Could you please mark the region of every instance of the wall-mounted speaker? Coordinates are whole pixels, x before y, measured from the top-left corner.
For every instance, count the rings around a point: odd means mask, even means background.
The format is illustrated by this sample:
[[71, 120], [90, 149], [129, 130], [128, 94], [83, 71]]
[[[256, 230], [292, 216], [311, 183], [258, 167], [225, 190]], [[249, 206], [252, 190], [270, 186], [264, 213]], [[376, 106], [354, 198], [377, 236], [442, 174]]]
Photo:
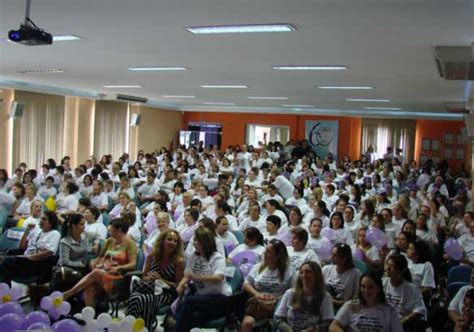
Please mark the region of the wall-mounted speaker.
[[134, 113], [132, 114], [131, 115], [130, 126], [138, 126], [140, 124], [142, 116], [138, 114]]
[[19, 118], [23, 115], [24, 111], [24, 104], [19, 103], [15, 101], [14, 100], [11, 104], [9, 115], [12, 118]]

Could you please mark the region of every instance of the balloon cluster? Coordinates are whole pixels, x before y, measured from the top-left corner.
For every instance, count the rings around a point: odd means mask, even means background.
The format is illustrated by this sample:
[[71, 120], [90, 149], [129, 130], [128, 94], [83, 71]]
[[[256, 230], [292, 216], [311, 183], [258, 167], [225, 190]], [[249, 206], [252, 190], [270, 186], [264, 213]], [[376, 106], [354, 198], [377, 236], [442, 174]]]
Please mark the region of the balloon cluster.
[[21, 330], [28, 331], [59, 332], [102, 332], [106, 331], [113, 332], [148, 332], [143, 319], [131, 316], [127, 316], [120, 320], [114, 319], [107, 313], [102, 313], [95, 319], [95, 312], [93, 308], [89, 307], [85, 307], [81, 312], [73, 316], [68, 316], [71, 308], [70, 304], [64, 300], [60, 292], [54, 292], [49, 296], [43, 297], [40, 304], [42, 311], [36, 311], [26, 314], [20, 304], [14, 301], [21, 296], [21, 292], [14, 288], [9, 288], [8, 285], [2, 283], [0, 286], [0, 299], [2, 302], [0, 305], [0, 332], [12, 332]]
[[244, 279], [248, 275], [252, 267], [256, 264], [257, 260], [257, 256], [256, 255], [253, 251], [249, 250], [245, 250], [245, 251], [240, 252], [235, 255], [232, 260], [232, 263], [238, 266], [243, 275]]
[[444, 250], [449, 259], [455, 260], [458, 261], [462, 258], [463, 254], [463, 252], [462, 247], [456, 239], [452, 238], [448, 238], [445, 243], [444, 246]]
[[368, 229], [366, 233], [365, 238], [371, 245], [376, 247], [379, 249], [386, 246], [387, 244], [387, 239], [384, 233], [384, 232], [377, 228], [373, 227]]

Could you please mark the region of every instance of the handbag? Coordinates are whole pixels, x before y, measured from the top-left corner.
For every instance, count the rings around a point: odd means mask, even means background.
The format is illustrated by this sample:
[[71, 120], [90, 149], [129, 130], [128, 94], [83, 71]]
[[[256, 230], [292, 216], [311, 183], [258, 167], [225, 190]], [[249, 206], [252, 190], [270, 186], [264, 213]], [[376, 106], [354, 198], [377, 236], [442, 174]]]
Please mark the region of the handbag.
[[66, 266], [59, 266], [55, 268], [53, 275], [53, 279], [65, 283], [77, 283], [83, 276], [83, 274], [79, 271], [70, 267]]

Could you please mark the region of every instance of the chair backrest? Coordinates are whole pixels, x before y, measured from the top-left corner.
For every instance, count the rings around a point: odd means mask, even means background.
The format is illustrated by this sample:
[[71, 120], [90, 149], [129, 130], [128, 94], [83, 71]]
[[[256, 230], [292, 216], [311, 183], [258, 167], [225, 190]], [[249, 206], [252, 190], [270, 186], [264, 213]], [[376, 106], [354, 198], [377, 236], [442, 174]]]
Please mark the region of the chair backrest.
[[25, 231], [25, 228], [14, 227], [5, 231], [2, 235], [0, 239], [0, 251], [5, 251], [11, 249], [19, 249], [19, 245], [22, 237]]
[[141, 248], [137, 248], [137, 259], [136, 266], [135, 270], [140, 271], [142, 271], [144, 264], [145, 259], [144, 254]]
[[461, 288], [465, 286], [469, 285], [469, 283], [461, 282], [453, 282], [449, 284], [448, 284], [447, 288], [449, 301], [451, 301], [457, 293], [459, 290]]
[[243, 282], [243, 276], [240, 270], [236, 265], [227, 262], [226, 267], [226, 281], [228, 282], [232, 289], [233, 294], [241, 290]]
[[8, 218], [8, 212], [7, 210], [2, 208], [1, 210], [0, 208], [0, 229], [2, 229], [4, 228]]
[[367, 264], [364, 262], [356, 258], [353, 258], [353, 262], [356, 268], [363, 274], [367, 272], [368, 270]]
[[235, 235], [239, 243], [239, 244], [243, 244], [244, 242], [244, 236], [243, 232], [239, 231], [231, 231], [231, 233]]
[[472, 268], [470, 266], [466, 265], [460, 265], [458, 266], [454, 266], [449, 270], [448, 274], [447, 283], [449, 284], [453, 282], [465, 282], [470, 283], [471, 277]]

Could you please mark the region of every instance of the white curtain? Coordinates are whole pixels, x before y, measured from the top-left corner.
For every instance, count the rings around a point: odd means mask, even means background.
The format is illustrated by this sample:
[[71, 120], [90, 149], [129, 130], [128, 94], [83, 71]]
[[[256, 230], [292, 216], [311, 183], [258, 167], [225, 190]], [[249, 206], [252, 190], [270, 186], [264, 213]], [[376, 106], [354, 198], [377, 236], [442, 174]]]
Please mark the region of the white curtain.
[[60, 96], [35, 93], [15, 90], [15, 101], [24, 104], [24, 112], [22, 117], [14, 120], [13, 131], [13, 164], [15, 167], [21, 162], [25, 162], [29, 168], [38, 169], [48, 158], [52, 158], [59, 162], [62, 157], [63, 143], [65, 96]]
[[119, 102], [109, 101], [97, 101], [95, 106], [94, 139], [94, 155], [98, 158], [105, 154], [112, 154], [114, 161], [121, 156], [127, 150], [128, 144], [127, 140], [128, 122], [128, 104]]
[[400, 148], [404, 157], [404, 161], [406, 162], [412, 159], [414, 154], [414, 150], [416, 126], [416, 120], [381, 119], [364, 119], [362, 126], [362, 143], [361, 152], [364, 153], [371, 144], [373, 146], [378, 158], [382, 158], [386, 151], [387, 147]]

